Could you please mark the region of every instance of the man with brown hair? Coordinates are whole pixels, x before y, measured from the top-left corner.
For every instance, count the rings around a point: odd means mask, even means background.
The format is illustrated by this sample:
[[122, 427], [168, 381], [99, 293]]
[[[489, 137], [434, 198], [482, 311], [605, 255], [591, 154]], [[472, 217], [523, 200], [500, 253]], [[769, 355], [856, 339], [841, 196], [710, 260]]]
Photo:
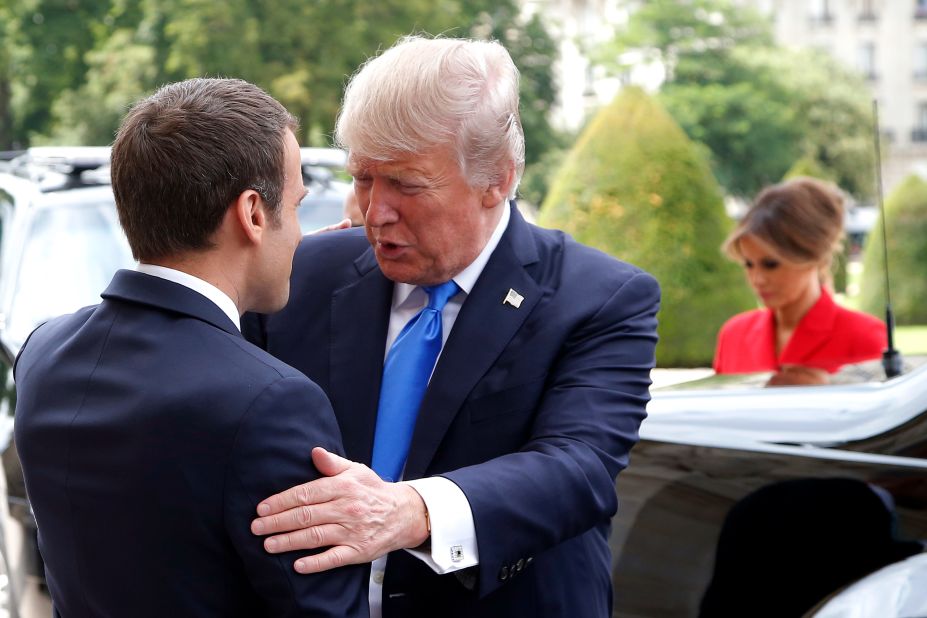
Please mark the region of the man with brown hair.
[[241, 312], [279, 310], [287, 302], [292, 256], [301, 236], [295, 211], [304, 195], [294, 117], [261, 89], [236, 79], [195, 79], [167, 86], [136, 105], [124, 120], [112, 150], [112, 179], [119, 217], [139, 266], [137, 271], [119, 271], [103, 295], [103, 303], [41, 325], [22, 348], [15, 370], [18, 398], [15, 438], [39, 531], [39, 539], [56, 616], [367, 616], [363, 567], [348, 567], [308, 578], [291, 570], [292, 557], [270, 556], [248, 529], [256, 504], [264, 496], [318, 474], [307, 455], [315, 445], [342, 451], [337, 423], [324, 393], [303, 375], [243, 340], [238, 328]]

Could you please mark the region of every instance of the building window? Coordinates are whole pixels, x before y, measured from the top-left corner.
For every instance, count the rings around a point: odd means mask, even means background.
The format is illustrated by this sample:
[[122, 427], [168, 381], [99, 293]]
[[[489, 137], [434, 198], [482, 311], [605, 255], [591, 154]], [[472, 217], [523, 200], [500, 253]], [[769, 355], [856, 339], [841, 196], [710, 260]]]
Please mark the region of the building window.
[[857, 68], [866, 79], [872, 80], [876, 79], [875, 44], [871, 42], [863, 42], [858, 49], [858, 53]]
[[921, 42], [915, 47], [914, 68], [914, 77], [918, 80], [927, 81], [927, 42]]
[[918, 104], [916, 112], [916, 126], [912, 131], [911, 142], [923, 142], [927, 141], [927, 101], [923, 101]]
[[831, 3], [830, 0], [812, 0], [810, 3], [810, 18], [813, 23], [824, 24], [830, 24], [833, 20], [833, 14], [830, 7]]
[[867, 22], [874, 21], [877, 19], [874, 6], [874, 0], [862, 0], [861, 3], [859, 17], [859, 21]]
[[916, 0], [915, 7], [915, 17], [919, 19], [927, 18], [927, 0]]

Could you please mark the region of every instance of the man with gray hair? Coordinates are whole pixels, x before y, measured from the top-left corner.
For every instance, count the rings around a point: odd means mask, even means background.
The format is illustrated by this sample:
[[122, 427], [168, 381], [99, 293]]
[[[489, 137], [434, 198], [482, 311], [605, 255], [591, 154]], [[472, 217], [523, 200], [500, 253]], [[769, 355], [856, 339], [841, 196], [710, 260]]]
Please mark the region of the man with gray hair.
[[295, 569], [303, 574], [371, 560], [371, 614], [389, 617], [610, 616], [611, 610], [609, 527], [617, 508], [615, 477], [626, 465], [644, 415], [656, 339], [657, 283], [647, 273], [579, 244], [562, 233], [528, 225], [510, 202], [524, 166], [524, 140], [518, 114], [518, 73], [506, 49], [494, 42], [408, 37], [364, 65], [347, 87], [335, 137], [349, 152], [348, 164], [366, 227], [306, 238], [296, 253], [290, 306], [272, 317], [254, 317], [249, 337], [317, 382], [332, 400], [350, 461], [316, 448], [311, 456], [324, 477], [262, 501], [252, 528], [270, 553], [324, 547], [326, 551], [296, 560]]

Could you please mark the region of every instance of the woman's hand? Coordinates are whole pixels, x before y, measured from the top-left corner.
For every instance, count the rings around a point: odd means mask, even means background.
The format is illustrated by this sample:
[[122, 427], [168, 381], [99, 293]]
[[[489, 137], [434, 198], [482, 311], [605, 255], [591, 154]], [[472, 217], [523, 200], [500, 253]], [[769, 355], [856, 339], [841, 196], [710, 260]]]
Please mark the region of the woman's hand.
[[829, 374], [824, 370], [812, 367], [797, 365], [783, 365], [781, 369], [770, 378], [766, 385], [770, 387], [783, 386], [823, 385], [829, 383]]

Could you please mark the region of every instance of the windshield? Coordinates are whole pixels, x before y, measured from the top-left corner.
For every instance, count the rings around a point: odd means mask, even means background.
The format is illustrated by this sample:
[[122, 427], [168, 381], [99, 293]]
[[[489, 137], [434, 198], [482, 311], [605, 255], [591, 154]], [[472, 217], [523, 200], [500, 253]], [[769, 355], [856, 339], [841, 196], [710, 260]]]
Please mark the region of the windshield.
[[35, 326], [48, 319], [100, 301], [100, 294], [106, 287], [115, 271], [134, 264], [128, 244], [120, 228], [113, 202], [98, 202], [64, 205], [38, 210], [27, 228], [15, 279], [13, 302], [8, 318], [8, 343], [14, 350], [18, 349]]

